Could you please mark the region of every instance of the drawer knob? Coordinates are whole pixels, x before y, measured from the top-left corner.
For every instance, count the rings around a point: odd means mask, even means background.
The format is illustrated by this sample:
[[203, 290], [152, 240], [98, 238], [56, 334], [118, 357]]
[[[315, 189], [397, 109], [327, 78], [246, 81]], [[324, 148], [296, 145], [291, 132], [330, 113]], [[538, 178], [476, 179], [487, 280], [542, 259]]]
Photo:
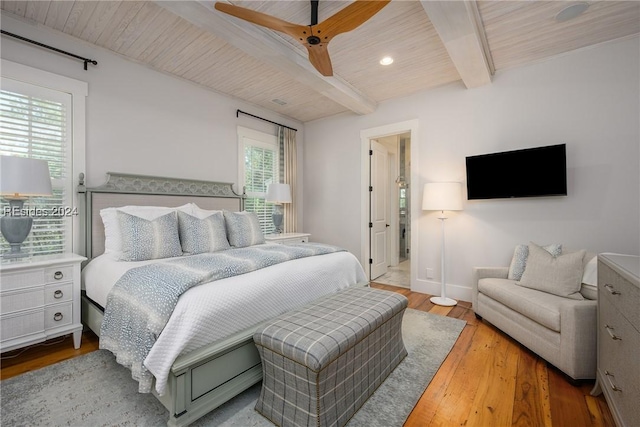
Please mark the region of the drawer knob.
[[605, 370], [605, 374], [607, 377], [607, 379], [612, 390], [615, 391], [622, 392], [622, 390], [613, 383], [612, 377], [614, 377], [614, 375], [608, 371]]
[[58, 321], [62, 320], [64, 316], [63, 315], [61, 312], [56, 312], [53, 317], [54, 321]]
[[56, 271], [53, 276], [55, 280], [61, 280], [64, 276], [62, 272], [60, 271]]
[[613, 295], [620, 295], [620, 292], [615, 290], [613, 286], [609, 284], [605, 284], [604, 287]]
[[621, 338], [613, 333], [613, 332], [615, 328], [612, 327], [608, 325], [605, 325], [605, 328], [608, 333], [613, 340], [622, 340], [622, 338]]
[[56, 290], [54, 293], [54, 297], [55, 299], [59, 299], [63, 297], [63, 291], [59, 290]]

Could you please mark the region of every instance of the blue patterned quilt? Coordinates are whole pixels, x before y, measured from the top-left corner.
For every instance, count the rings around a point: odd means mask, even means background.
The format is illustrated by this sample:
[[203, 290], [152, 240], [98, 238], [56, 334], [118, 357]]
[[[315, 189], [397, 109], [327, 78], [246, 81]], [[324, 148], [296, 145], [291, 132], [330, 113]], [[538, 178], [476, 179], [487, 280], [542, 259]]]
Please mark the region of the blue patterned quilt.
[[139, 381], [139, 392], [147, 392], [151, 390], [153, 376], [145, 367], [143, 362], [169, 319], [181, 295], [192, 287], [205, 283], [247, 273], [294, 259], [337, 252], [344, 250], [333, 246], [316, 243], [287, 245], [263, 245], [181, 257], [162, 262], [134, 268], [126, 272], [114, 286], [108, 296], [100, 333], [100, 348], [109, 350], [115, 354], [117, 362], [131, 369], [133, 378]]

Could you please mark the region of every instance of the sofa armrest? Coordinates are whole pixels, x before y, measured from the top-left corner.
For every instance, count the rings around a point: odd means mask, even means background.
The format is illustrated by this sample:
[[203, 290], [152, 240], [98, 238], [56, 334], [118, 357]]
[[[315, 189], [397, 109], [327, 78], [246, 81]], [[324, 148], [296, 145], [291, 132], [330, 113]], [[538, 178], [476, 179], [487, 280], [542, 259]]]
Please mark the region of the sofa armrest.
[[472, 284], [472, 306], [475, 312], [477, 306], [478, 284], [478, 280], [485, 278], [499, 278], [506, 279], [508, 276], [509, 267], [473, 267]]
[[566, 367], [564, 372], [575, 372], [575, 379], [590, 379], [595, 378], [596, 370], [597, 338], [597, 300], [568, 300], [560, 306], [560, 319], [561, 341], [560, 348], [561, 358]]

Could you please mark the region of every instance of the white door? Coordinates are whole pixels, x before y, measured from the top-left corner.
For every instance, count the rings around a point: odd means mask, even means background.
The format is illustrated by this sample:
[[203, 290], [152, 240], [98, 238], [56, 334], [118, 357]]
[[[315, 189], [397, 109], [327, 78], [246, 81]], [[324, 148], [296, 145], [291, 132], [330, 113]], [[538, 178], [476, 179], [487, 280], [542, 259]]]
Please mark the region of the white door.
[[372, 280], [386, 273], [388, 265], [387, 253], [389, 220], [388, 215], [388, 184], [389, 180], [388, 159], [388, 152], [385, 147], [371, 139], [370, 172], [370, 224], [371, 272], [371, 280]]

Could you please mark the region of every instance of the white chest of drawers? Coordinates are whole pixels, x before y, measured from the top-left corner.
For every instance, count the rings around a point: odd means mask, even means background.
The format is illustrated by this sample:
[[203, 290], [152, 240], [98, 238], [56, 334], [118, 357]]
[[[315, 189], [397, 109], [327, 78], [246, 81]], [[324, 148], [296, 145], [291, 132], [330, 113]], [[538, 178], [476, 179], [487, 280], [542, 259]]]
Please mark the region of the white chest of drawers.
[[86, 258], [73, 254], [56, 255], [35, 257], [25, 260], [0, 263], [0, 351], [4, 352], [68, 334], [73, 333], [74, 347], [80, 348], [82, 329], [80, 307], [80, 264]]
[[597, 382], [592, 394], [598, 394], [602, 391], [618, 426], [640, 426], [640, 258], [636, 256], [616, 255], [603, 254], [598, 256], [598, 343]]
[[267, 242], [279, 244], [296, 243], [307, 243], [309, 240], [310, 234], [306, 233], [280, 233], [278, 234], [273, 234], [265, 235], [265, 241]]

